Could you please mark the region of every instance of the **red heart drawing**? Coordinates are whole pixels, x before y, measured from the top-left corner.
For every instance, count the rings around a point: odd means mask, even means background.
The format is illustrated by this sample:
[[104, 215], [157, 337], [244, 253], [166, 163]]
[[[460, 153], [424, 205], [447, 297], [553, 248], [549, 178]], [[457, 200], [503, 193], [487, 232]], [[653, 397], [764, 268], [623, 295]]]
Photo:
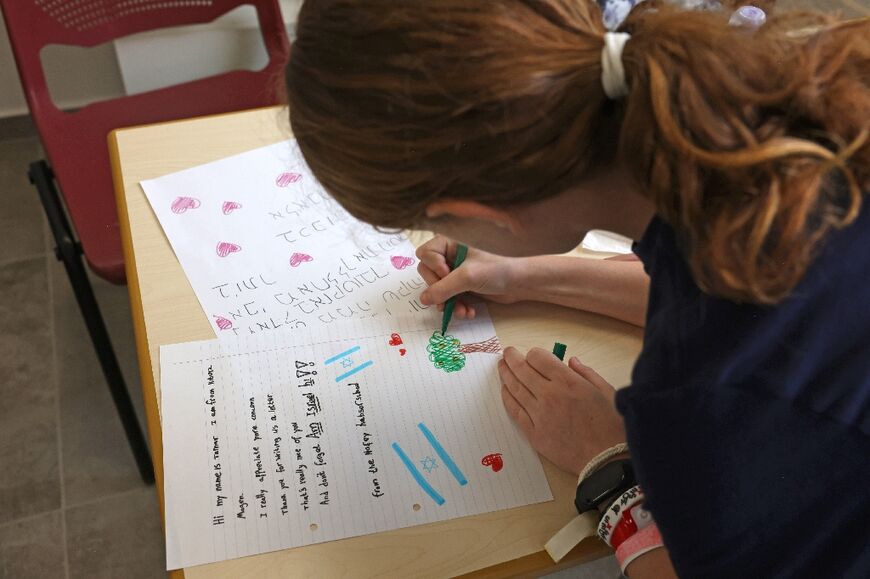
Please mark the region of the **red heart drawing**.
[[397, 346], [403, 344], [403, 340], [402, 339], [398, 333], [393, 333], [391, 334], [391, 338], [389, 341], [389, 345], [393, 346]]
[[216, 319], [216, 324], [220, 330], [224, 330], [231, 329], [233, 325], [231, 321], [221, 316], [212, 316]]
[[234, 210], [242, 208], [242, 205], [236, 202], [232, 201], [225, 201], [222, 206], [222, 212], [226, 215], [228, 215], [234, 211]]
[[185, 212], [189, 209], [195, 209], [200, 206], [200, 202], [198, 199], [190, 197], [177, 197], [170, 206], [173, 213], [180, 214]]
[[293, 253], [290, 258], [289, 263], [291, 267], [298, 267], [301, 263], [305, 262], [309, 262], [313, 261], [313, 257], [307, 254], [301, 253]]
[[297, 173], [291, 172], [285, 172], [276, 177], [276, 185], [279, 187], [286, 187], [301, 180], [302, 175]]
[[406, 349], [403, 348], [399, 350], [400, 354], [400, 356], [404, 356], [406, 353]]
[[232, 253], [238, 252], [242, 249], [240, 246], [233, 243], [225, 242], [220, 242], [217, 246], [216, 251], [218, 256], [225, 257]]
[[409, 257], [403, 256], [391, 256], [390, 260], [393, 266], [398, 270], [402, 270], [415, 263], [415, 259]]
[[484, 466], [490, 466], [494, 472], [499, 472], [503, 467], [503, 461], [501, 453], [492, 453], [484, 456], [480, 463]]

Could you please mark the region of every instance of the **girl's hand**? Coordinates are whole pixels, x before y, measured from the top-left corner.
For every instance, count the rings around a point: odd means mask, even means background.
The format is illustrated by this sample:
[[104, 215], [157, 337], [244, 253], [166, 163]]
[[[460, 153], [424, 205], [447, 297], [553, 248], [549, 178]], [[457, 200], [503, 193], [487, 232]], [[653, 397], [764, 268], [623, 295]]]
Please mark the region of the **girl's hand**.
[[[516, 268], [516, 259], [499, 256], [469, 247], [468, 255], [462, 266], [451, 272], [457, 249], [457, 242], [439, 235], [418, 248], [415, 255], [419, 258], [418, 271], [421, 276], [430, 287], [421, 294], [422, 305], [438, 305], [439, 310], [443, 309], [444, 302], [458, 294], [469, 292], [498, 303], [511, 303], [517, 300], [511, 296], [510, 289]], [[474, 307], [458, 298], [453, 315], [459, 318], [474, 318], [475, 312]]]
[[582, 364], [573, 356], [566, 365], [550, 352], [540, 348], [534, 348], [524, 357], [516, 348], [507, 347], [498, 368], [502, 383], [502, 396], [507, 412], [527, 436], [533, 448], [565, 471], [578, 475], [587, 463], [602, 451], [627, 440], [623, 420], [614, 405], [615, 389], [592, 369]]

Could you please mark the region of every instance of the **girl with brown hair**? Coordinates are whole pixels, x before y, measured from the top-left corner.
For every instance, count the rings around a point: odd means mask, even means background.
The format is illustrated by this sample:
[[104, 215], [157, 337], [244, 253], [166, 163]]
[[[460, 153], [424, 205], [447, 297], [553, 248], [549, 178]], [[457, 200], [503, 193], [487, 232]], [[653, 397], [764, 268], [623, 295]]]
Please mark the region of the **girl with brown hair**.
[[[599, 530], [630, 577], [752, 577], [869, 577], [870, 503], [870, 216], [865, 193], [870, 187], [870, 20], [844, 22], [817, 14], [776, 15], [756, 31], [728, 25], [730, 11], [686, 12], [653, 0], [637, 5], [615, 32], [605, 30], [599, 6], [590, 0], [309, 0], [303, 4], [287, 74], [292, 129], [315, 176], [351, 214], [378, 227], [428, 229], [440, 234], [419, 249], [420, 273], [430, 286], [422, 298], [433, 305], [466, 291], [503, 303], [533, 299], [596, 312], [645, 326], [644, 345], [628, 386], [618, 392], [575, 357], [566, 366], [546, 350], [505, 350], [499, 369], [505, 408], [541, 454], [583, 479], [578, 488], [578, 510], [604, 512]], [[638, 259], [595, 261], [553, 256], [574, 248], [589, 229], [607, 229], [633, 238]], [[473, 247], [464, 266], [450, 273], [456, 239]], [[462, 303], [455, 314], [473, 317], [473, 306]], [[590, 487], [605, 488], [604, 496], [591, 497]]]

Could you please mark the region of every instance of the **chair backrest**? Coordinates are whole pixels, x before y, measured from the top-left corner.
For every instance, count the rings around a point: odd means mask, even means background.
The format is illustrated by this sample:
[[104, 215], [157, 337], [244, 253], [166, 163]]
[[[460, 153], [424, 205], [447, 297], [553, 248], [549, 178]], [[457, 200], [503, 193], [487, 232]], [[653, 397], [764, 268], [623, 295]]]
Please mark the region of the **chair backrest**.
[[[117, 216], [114, 200], [106, 139], [109, 132], [117, 128], [273, 105], [282, 102], [282, 71], [289, 54], [289, 42], [277, 0], [0, 0], [19, 74], [28, 104], [89, 264], [99, 275], [117, 283], [124, 281]], [[60, 111], [51, 99], [40, 57], [40, 50], [50, 43], [90, 47], [132, 34], [162, 28], [209, 22], [235, 8], [246, 4], [254, 6], [269, 59], [265, 68], [259, 71], [234, 71], [149, 92], [90, 104], [75, 112]]]

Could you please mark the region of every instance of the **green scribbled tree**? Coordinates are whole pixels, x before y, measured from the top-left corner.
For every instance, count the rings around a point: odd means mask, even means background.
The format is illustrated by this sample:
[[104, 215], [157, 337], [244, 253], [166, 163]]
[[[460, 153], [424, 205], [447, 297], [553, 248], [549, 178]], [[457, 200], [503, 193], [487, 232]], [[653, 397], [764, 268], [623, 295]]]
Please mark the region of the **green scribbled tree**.
[[492, 353], [498, 353], [501, 349], [498, 339], [494, 336], [488, 340], [464, 345], [456, 338], [450, 335], [442, 335], [437, 329], [429, 339], [427, 350], [430, 360], [436, 368], [449, 373], [458, 371], [464, 368], [466, 361], [466, 354], [477, 352]]

